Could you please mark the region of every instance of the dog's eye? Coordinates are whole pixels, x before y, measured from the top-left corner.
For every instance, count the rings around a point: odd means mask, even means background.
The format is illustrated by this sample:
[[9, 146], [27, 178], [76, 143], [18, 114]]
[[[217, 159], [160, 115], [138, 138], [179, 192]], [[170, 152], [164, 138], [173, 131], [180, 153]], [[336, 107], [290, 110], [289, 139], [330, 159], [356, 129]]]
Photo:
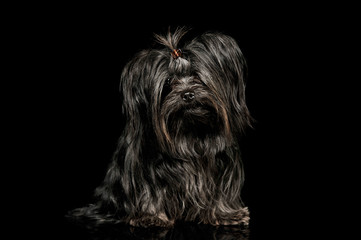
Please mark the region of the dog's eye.
[[165, 82], [165, 86], [170, 86], [171, 80], [171, 78], [167, 78]]
[[206, 86], [204, 82], [196, 78], [192, 81], [196, 84], [199, 84], [205, 86]]

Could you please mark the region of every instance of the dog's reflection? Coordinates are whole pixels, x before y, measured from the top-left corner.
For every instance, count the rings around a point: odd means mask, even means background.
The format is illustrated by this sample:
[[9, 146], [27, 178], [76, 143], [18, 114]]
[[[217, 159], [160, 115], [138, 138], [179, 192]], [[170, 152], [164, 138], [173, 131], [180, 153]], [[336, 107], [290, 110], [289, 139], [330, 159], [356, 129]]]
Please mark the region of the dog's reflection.
[[122, 224], [105, 224], [96, 226], [85, 223], [81, 223], [81, 226], [78, 222], [78, 227], [85, 231], [83, 235], [88, 235], [93, 240], [237, 240], [249, 240], [249, 228], [241, 226], [219, 226], [217, 227], [209, 225], [204, 225], [189, 223], [177, 223], [173, 228], [140, 228]]

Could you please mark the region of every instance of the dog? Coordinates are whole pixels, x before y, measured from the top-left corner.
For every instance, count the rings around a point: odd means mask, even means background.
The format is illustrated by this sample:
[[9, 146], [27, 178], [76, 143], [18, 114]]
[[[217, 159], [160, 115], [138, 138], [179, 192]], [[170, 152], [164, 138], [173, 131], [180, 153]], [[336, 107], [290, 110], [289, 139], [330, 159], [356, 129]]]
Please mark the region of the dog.
[[155, 35], [156, 47], [141, 51], [127, 63], [122, 72], [120, 82], [120, 90], [122, 101], [122, 113], [126, 122], [103, 182], [95, 191], [95, 203], [72, 211], [70, 215], [75, 218], [86, 218], [98, 223], [122, 223], [137, 227], [171, 227], [178, 221], [190, 222], [213, 225], [249, 225], [249, 212], [241, 198], [241, 191], [244, 181], [244, 172], [241, 158], [239, 136], [243, 134], [245, 129], [251, 126], [252, 118], [246, 104], [245, 93], [246, 61], [236, 41], [230, 36], [216, 32], [206, 32], [191, 39], [180, 48], [179, 44], [188, 30], [178, 27], [174, 32], [169, 32], [164, 35]]

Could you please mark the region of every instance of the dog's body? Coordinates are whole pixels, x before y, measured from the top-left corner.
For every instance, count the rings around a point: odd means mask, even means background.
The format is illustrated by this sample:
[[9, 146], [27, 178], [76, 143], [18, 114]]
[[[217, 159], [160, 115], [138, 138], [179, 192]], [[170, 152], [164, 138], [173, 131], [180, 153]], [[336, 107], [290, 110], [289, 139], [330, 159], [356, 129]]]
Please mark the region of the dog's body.
[[120, 90], [122, 95], [122, 111], [126, 120], [126, 125], [120, 138], [117, 149], [101, 186], [96, 189], [95, 194], [98, 202], [87, 207], [74, 210], [72, 216], [86, 216], [99, 222], [121, 222], [141, 227], [158, 226], [165, 227], [172, 226], [177, 220], [216, 225], [248, 224], [249, 214], [241, 199], [241, 193], [244, 177], [238, 142], [237, 138], [244, 128], [250, 125], [251, 118], [245, 102], [244, 89], [245, 62], [239, 47], [231, 37], [217, 33], [206, 33], [194, 39], [179, 50], [177, 45], [185, 32], [181, 29], [164, 37], [156, 35], [157, 40], [166, 48], [145, 50], [136, 55], [125, 67], [121, 76]]

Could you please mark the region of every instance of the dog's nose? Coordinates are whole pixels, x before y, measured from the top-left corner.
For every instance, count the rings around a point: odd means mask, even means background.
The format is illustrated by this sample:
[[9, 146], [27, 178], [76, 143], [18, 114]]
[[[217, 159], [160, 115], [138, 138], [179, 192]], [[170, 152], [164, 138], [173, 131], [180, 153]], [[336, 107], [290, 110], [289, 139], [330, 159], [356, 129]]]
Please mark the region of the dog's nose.
[[182, 99], [186, 102], [191, 102], [195, 97], [195, 96], [194, 92], [190, 91], [188, 92], [184, 92], [182, 95]]

